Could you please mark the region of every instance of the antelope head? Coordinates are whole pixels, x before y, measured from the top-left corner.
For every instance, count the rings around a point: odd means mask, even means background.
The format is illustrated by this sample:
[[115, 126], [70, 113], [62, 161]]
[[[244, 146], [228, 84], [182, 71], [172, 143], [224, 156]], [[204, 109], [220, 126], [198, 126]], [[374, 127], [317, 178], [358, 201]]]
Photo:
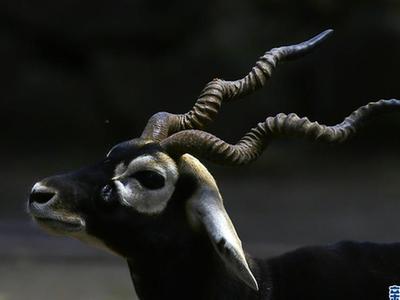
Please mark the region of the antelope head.
[[272, 139], [279, 137], [295, 136], [327, 141], [344, 141], [352, 135], [362, 121], [374, 113], [400, 106], [398, 100], [383, 100], [369, 104], [355, 111], [341, 123], [333, 126], [324, 126], [293, 114], [279, 114], [259, 123], [235, 144], [230, 144], [205, 131], [206, 127], [215, 119], [223, 103], [235, 100], [251, 93], [262, 87], [270, 77], [278, 62], [298, 58], [310, 52], [323, 42], [333, 30], [327, 30], [307, 41], [296, 45], [275, 48], [265, 53], [257, 62], [249, 74], [240, 80], [230, 81], [215, 79], [206, 85], [192, 109], [185, 114], [157, 113], [150, 118], [141, 136], [115, 145], [100, 163], [70, 173], [49, 177], [33, 185], [28, 205], [29, 212], [37, 223], [53, 233], [72, 236], [85, 241], [95, 241], [123, 257], [128, 257], [159, 249], [165, 249], [165, 245], [179, 245], [196, 236], [204, 237], [218, 258], [234, 276], [254, 290], [258, 290], [258, 285], [242, 247], [241, 242], [225, 209], [217, 186], [212, 176], [197, 159], [205, 159], [218, 164], [239, 165], [250, 163], [258, 158]]

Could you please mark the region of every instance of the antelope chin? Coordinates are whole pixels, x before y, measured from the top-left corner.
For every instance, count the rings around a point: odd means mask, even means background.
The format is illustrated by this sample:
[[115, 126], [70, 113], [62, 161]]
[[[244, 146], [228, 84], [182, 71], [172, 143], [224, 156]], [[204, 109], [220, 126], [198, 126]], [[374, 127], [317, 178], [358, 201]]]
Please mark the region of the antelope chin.
[[55, 219], [56, 218], [38, 217], [34, 217], [34, 219], [42, 228], [51, 233], [59, 235], [66, 235], [82, 231], [86, 228], [83, 220], [79, 218], [69, 219], [64, 220], [59, 218]]
[[29, 203], [27, 208], [29, 213], [33, 218], [42, 228], [51, 233], [59, 235], [66, 235], [77, 232], [83, 231], [85, 228], [85, 221], [83, 218], [76, 214], [65, 211], [58, 211], [46, 205], [35, 203]]

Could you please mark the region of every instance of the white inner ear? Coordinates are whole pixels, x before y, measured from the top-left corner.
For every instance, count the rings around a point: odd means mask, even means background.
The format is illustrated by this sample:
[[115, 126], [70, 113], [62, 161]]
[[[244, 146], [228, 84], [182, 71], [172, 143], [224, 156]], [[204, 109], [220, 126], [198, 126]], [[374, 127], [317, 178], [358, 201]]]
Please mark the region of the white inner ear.
[[223, 205], [222, 199], [215, 181], [206, 168], [195, 158], [185, 153], [181, 158], [179, 164], [181, 174], [187, 173], [196, 178], [199, 186], [187, 203], [187, 213], [192, 225], [197, 229], [204, 229], [216, 251], [226, 265], [237, 277], [254, 290], [258, 290], [258, 284], [247, 262], [242, 246], [242, 244], [230, 219]]
[[[114, 180], [116, 188], [122, 204], [133, 208], [139, 212], [147, 214], [157, 214], [163, 211], [174, 191], [176, 182], [178, 178], [178, 173], [176, 164], [169, 156], [163, 153], [155, 153], [157, 154], [150, 155], [146, 154], [133, 159], [127, 166], [121, 163], [114, 170]], [[158, 189], [149, 189], [141, 185], [139, 181], [131, 176], [140, 171], [152, 171], [157, 173], [164, 177], [165, 181], [165, 185]]]

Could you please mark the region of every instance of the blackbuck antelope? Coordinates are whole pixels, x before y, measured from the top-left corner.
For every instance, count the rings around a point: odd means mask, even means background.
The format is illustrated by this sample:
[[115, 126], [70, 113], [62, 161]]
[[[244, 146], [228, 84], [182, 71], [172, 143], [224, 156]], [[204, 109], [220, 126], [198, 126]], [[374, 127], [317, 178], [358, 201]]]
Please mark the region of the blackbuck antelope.
[[400, 109], [400, 100], [380, 100], [359, 108], [337, 125], [329, 126], [319, 124], [293, 114], [279, 114], [259, 123], [235, 144], [230, 144], [204, 130], [216, 117], [222, 104], [249, 94], [264, 86], [278, 62], [298, 58], [312, 51], [333, 32], [329, 29], [309, 40], [296, 45], [275, 48], [265, 53], [246, 77], [235, 81], [215, 79], [206, 85], [192, 109], [185, 114], [157, 113], [150, 118], [141, 136], [115, 145], [101, 162], [74, 172], [46, 178], [33, 186], [28, 205], [30, 213], [39, 225], [52, 232], [99, 244], [109, 249], [127, 260], [135, 288], [140, 299], [333, 299], [388, 299], [388, 286], [400, 284], [400, 244], [383, 244], [344, 242], [335, 245], [303, 248], [266, 260], [252, 258], [244, 252], [241, 242], [226, 211], [215, 180], [198, 159], [205, 159], [218, 164], [243, 165], [256, 160], [275, 137], [300, 137], [331, 142], [343, 142], [354, 134], [362, 122], [375, 115]]

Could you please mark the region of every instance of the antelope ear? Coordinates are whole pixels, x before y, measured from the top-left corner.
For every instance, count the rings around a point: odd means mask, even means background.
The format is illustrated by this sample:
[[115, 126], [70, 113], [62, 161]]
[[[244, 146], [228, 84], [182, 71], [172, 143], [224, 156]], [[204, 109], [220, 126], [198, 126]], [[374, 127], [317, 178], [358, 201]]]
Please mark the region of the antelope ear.
[[187, 211], [189, 219], [194, 227], [200, 230], [204, 230], [218, 254], [224, 262], [227, 267], [242, 281], [254, 290], [258, 290], [258, 284], [248, 265], [242, 246], [241, 242], [231, 221], [223, 205], [222, 199], [215, 181], [206, 168], [195, 158], [187, 154], [181, 157], [179, 162], [180, 174], [188, 174], [196, 179], [196, 189], [194, 193], [187, 203]]

